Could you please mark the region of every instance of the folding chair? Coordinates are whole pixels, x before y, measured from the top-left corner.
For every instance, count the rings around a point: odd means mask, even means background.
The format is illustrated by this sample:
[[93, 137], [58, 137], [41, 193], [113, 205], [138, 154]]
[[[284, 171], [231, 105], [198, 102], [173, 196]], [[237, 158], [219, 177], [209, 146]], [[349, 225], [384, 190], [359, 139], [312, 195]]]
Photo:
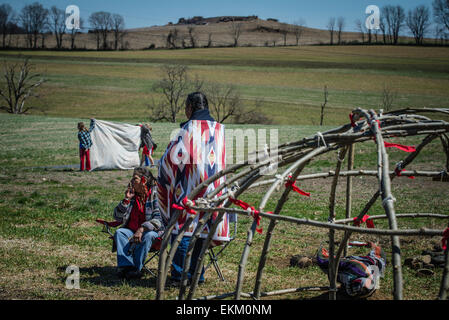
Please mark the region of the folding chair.
[[[225, 279], [221, 270], [218, 264], [218, 258], [222, 253], [236, 237], [237, 231], [237, 215], [235, 214], [229, 214], [228, 212], [230, 223], [234, 223], [234, 231], [232, 236], [231, 236], [229, 241], [227, 241], [223, 246], [223, 242], [221, 245], [215, 246], [210, 246], [207, 252], [210, 259], [209, 263], [205, 268], [206, 271], [209, 268], [211, 264], [213, 265], [221, 281], [225, 281]], [[214, 248], [218, 248], [216, 247], [221, 246], [223, 247], [216, 253], [214, 252]]]
[[[161, 237], [157, 237], [153, 242], [148, 254], [150, 254], [149, 255], [148, 259], [144, 262], [143, 268], [149, 273], [156, 278], [156, 274], [151, 270], [147, 267], [147, 264], [156, 257], [159, 256], [160, 248], [162, 240], [162, 238]], [[114, 228], [122, 224], [122, 223], [118, 221], [114, 221], [108, 222], [104, 220], [100, 219], [96, 219], [96, 222], [103, 225], [102, 233], [103, 232], [109, 234], [109, 238], [112, 239], [113, 243], [112, 252], [116, 252], [117, 249], [113, 233], [111, 232], [111, 228]]]

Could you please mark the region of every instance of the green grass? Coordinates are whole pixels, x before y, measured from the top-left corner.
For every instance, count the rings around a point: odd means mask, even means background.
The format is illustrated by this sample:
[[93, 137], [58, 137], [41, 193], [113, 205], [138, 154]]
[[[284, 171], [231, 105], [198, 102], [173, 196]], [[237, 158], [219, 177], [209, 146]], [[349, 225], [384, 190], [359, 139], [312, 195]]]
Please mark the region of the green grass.
[[[129, 171], [103, 171], [86, 173], [67, 170], [50, 170], [29, 167], [72, 164], [78, 163], [76, 127], [77, 118], [56, 118], [40, 116], [17, 116], [0, 114], [0, 143], [2, 150], [0, 161], [0, 263], [2, 298], [63, 299], [155, 299], [155, 279], [148, 276], [139, 281], [123, 282], [115, 277], [115, 255], [110, 252], [111, 242], [94, 220], [98, 218], [111, 220], [113, 209], [121, 198], [130, 175]], [[326, 285], [326, 275], [315, 266], [304, 269], [289, 267], [290, 257], [297, 254], [313, 255], [318, 246], [328, 238], [325, 230], [280, 222], [276, 228], [263, 282], [263, 290], [269, 291], [291, 287]], [[426, 178], [409, 179], [398, 178], [393, 181], [393, 193], [397, 199], [395, 206], [397, 213], [416, 212], [430, 212], [448, 214], [449, 198], [447, 183], [433, 182]], [[236, 238], [219, 261], [227, 282], [219, 281], [212, 267], [206, 273], [207, 283], [198, 289], [198, 296], [233, 291], [247, 230], [253, 221], [240, 216]], [[313, 195], [309, 198], [292, 193], [281, 214], [302, 218], [327, 221], [330, 185], [328, 180], [299, 182], [300, 187]], [[436, 269], [434, 277], [419, 278], [414, 271], [404, 266], [404, 299], [434, 299], [437, 295], [442, 269]], [[262, 126], [226, 125], [230, 129], [278, 129], [280, 142], [297, 140], [328, 128], [313, 126]], [[418, 156], [411, 169], [441, 170], [445, 163], [440, 144], [436, 140]], [[243, 290], [251, 292], [268, 222], [262, 218], [263, 235], [256, 234], [252, 245]], [[358, 213], [377, 188], [377, 181], [372, 178], [354, 178], [354, 214]], [[439, 237], [425, 238], [414, 237], [401, 240], [402, 259], [416, 255], [440, 241]], [[356, 168], [374, 169], [376, 164], [374, 143], [367, 143], [356, 147]], [[158, 123], [153, 126], [154, 137], [161, 149], [156, 152], [155, 158], [159, 158], [168, 142], [169, 133], [178, 125]], [[308, 165], [305, 172], [320, 172], [334, 169], [337, 155], [335, 152], [317, 158]], [[72, 264], [80, 266], [80, 290], [65, 290], [66, 267]], [[444, 228], [446, 223], [437, 219], [399, 220], [400, 228], [418, 228], [422, 226]], [[380, 289], [373, 299], [390, 299], [393, 286], [390, 263]], [[251, 204], [258, 205], [266, 188], [249, 189], [241, 198]], [[341, 179], [337, 194], [337, 218], [344, 218], [344, 201], [345, 179]], [[380, 242], [390, 258], [391, 252], [390, 243], [387, 237], [354, 236], [355, 240], [374, 240]], [[300, 293], [273, 298], [302, 299], [317, 297], [319, 293]], [[281, 194], [281, 190], [275, 193], [265, 209], [273, 210]], [[391, 150], [390, 155], [391, 165], [404, 157], [402, 152]], [[378, 201], [370, 211], [370, 215], [384, 213]], [[397, 139], [400, 143], [417, 144], [420, 138]], [[177, 289], [168, 289], [166, 298], [173, 299], [177, 296]], [[376, 227], [388, 229], [388, 222], [376, 220]], [[138, 123], [137, 119], [127, 119], [128, 123]], [[158, 268], [155, 260], [149, 267]]]
[[188, 65], [192, 74], [198, 76], [208, 82], [215, 82], [236, 85], [246, 105], [251, 106], [257, 98], [265, 100], [260, 111], [272, 119], [274, 124], [291, 125], [318, 124], [320, 107], [323, 102], [323, 89], [326, 84], [329, 91], [329, 100], [325, 118], [325, 124], [334, 125], [347, 121], [347, 114], [356, 107], [373, 108], [378, 109], [382, 99], [382, 91], [385, 85], [398, 94], [393, 107], [448, 107], [449, 65], [449, 48], [431, 48], [376, 46], [310, 46], [285, 48], [220, 48], [206, 49], [109, 52], [2, 51], [0, 55], [6, 60], [17, 60], [20, 54], [31, 57], [37, 71], [44, 73], [48, 81], [42, 88], [42, 100], [29, 101], [50, 115], [75, 118], [81, 115], [106, 119], [123, 120], [130, 118], [145, 118], [149, 116], [148, 104], [157, 94], [151, 90], [152, 86], [161, 76], [160, 66], [164, 63], [183, 63]]
[[[398, 94], [394, 107], [449, 107], [449, 48], [432, 48], [373, 46], [313, 46], [296, 48], [236, 48], [110, 52], [83, 52], [27, 51], [21, 52], [31, 57], [37, 71], [44, 73], [48, 80], [41, 89], [42, 99], [29, 101], [45, 113], [36, 110], [26, 116], [0, 115], [0, 246], [1, 298], [66, 299], [155, 299], [155, 280], [147, 276], [141, 281], [122, 282], [114, 276], [115, 256], [110, 251], [110, 241], [95, 222], [96, 218], [111, 219], [113, 209], [122, 196], [131, 172], [118, 170], [84, 173], [68, 169], [48, 170], [44, 166], [77, 164], [79, 160], [76, 123], [92, 117], [129, 123], [147, 122], [149, 113], [147, 105], [155, 93], [151, 91], [152, 84], [160, 78], [160, 66], [164, 63], [186, 63], [192, 72], [209, 82], [231, 83], [237, 86], [246, 104], [251, 106], [258, 97], [264, 100], [260, 111], [273, 119], [273, 125], [244, 125], [226, 124], [226, 129], [277, 129], [280, 143], [297, 140], [348, 122], [348, 114], [354, 107], [379, 108], [383, 86], [388, 85]], [[290, 256], [298, 254], [312, 255], [328, 235], [325, 230], [280, 222], [276, 228], [263, 282], [263, 290], [269, 291], [284, 288], [327, 284], [326, 277], [316, 266], [305, 269], [289, 267]], [[392, 183], [393, 193], [397, 199], [395, 206], [397, 213], [426, 212], [448, 214], [449, 190], [445, 182], [433, 182], [427, 178], [397, 178]], [[198, 296], [233, 291], [246, 234], [253, 220], [241, 216], [236, 239], [219, 261], [227, 281], [219, 282], [212, 267], [206, 273], [207, 283], [198, 289]], [[309, 199], [292, 193], [282, 212], [283, 215], [327, 221], [330, 184], [328, 180], [302, 181], [299, 186], [313, 195]], [[438, 290], [442, 269], [436, 269], [433, 277], [419, 278], [414, 271], [404, 266], [404, 299], [435, 299]], [[436, 138], [415, 160], [410, 169], [443, 170], [446, 162], [439, 142]], [[357, 214], [378, 188], [375, 177], [354, 178], [353, 215]], [[255, 234], [244, 284], [244, 291], [251, 291], [268, 223], [267, 219], [262, 219], [264, 235]], [[425, 238], [414, 237], [401, 240], [402, 259], [413, 256], [439, 242], [439, 237]], [[356, 147], [355, 169], [374, 169], [376, 165], [375, 143], [368, 142]], [[171, 131], [179, 127], [176, 123], [152, 123], [153, 135], [159, 146], [153, 157], [160, 158], [168, 141]], [[316, 158], [305, 168], [304, 173], [324, 172], [334, 170], [337, 154], [333, 152]], [[445, 228], [446, 222], [435, 219], [399, 220], [400, 228]], [[81, 290], [65, 290], [66, 267], [72, 264], [79, 265], [81, 274]], [[373, 299], [390, 299], [393, 285], [391, 263], [380, 288]], [[337, 192], [337, 218], [344, 218], [345, 179], [341, 179]], [[254, 205], [258, 204], [267, 189], [258, 187], [243, 194], [242, 199]], [[318, 126], [324, 84], [329, 87], [329, 102], [322, 127]], [[356, 236], [356, 240], [374, 240], [380, 242], [391, 258], [390, 240], [385, 237]], [[389, 150], [391, 167], [404, 158], [404, 152]], [[20, 51], [1, 51], [0, 56], [9, 61], [18, 60]], [[423, 137], [390, 139], [394, 142], [417, 145]], [[280, 297], [291, 299], [314, 298], [319, 293], [300, 293]], [[273, 210], [281, 194], [279, 189], [267, 203], [266, 210]], [[383, 213], [381, 203], [377, 202], [370, 211], [370, 216]], [[388, 229], [388, 221], [375, 220], [376, 227]], [[168, 289], [167, 298], [174, 299], [178, 290]], [[156, 262], [152, 262], [151, 268], [157, 268]]]

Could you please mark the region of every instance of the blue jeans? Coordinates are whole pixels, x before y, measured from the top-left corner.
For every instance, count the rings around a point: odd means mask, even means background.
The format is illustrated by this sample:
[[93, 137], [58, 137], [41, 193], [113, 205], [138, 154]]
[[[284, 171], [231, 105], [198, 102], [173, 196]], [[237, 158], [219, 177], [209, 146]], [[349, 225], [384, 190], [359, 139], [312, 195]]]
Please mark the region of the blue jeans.
[[142, 268], [148, 253], [154, 240], [158, 237], [157, 233], [153, 231], [145, 231], [142, 236], [142, 243], [136, 243], [134, 249], [128, 254], [131, 244], [128, 239], [134, 235], [134, 233], [132, 230], [125, 228], [119, 228], [114, 235], [117, 247], [117, 263], [118, 267], [134, 266], [139, 272]]
[[145, 156], [144, 154], [145, 166], [150, 166], [150, 163], [149, 158], [146, 154]]
[[[171, 276], [172, 280], [177, 281], [181, 280], [184, 263], [185, 258], [189, 245], [191, 237], [185, 236], [181, 240], [173, 259], [172, 264]], [[204, 239], [199, 238], [196, 242], [192, 255], [190, 266], [188, 272], [188, 279], [190, 280], [195, 271], [196, 265], [203, 245]], [[204, 266], [203, 266], [199, 281], [200, 282], [204, 282]], [[177, 235], [172, 235], [171, 241], [172, 245], [176, 236]]]

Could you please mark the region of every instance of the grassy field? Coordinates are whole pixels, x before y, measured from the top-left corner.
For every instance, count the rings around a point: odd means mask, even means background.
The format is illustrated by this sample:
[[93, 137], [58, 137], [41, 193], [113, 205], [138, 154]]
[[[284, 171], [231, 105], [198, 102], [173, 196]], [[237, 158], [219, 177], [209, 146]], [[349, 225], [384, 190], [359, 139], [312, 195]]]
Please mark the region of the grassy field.
[[[143, 279], [129, 282], [118, 280], [115, 275], [115, 255], [110, 252], [111, 242], [95, 222], [96, 218], [111, 219], [113, 209], [122, 197], [131, 173], [127, 171], [100, 171], [87, 173], [69, 169], [53, 169], [35, 168], [42, 166], [77, 164], [78, 155], [75, 125], [81, 118], [30, 116], [16, 116], [0, 114], [0, 240], [0, 299], [155, 299], [155, 279], [147, 275]], [[327, 285], [326, 275], [315, 266], [303, 269], [288, 266], [291, 256], [298, 254], [313, 255], [320, 244], [328, 238], [325, 230], [303, 226], [299, 227], [280, 222], [274, 232], [273, 249], [268, 259], [263, 285], [265, 291], [304, 286]], [[395, 206], [398, 213], [425, 212], [448, 214], [449, 190], [446, 182], [433, 182], [428, 178], [398, 178], [393, 181], [393, 193], [397, 199]], [[239, 221], [237, 236], [219, 261], [227, 281], [221, 283], [212, 267], [206, 271], [206, 283], [198, 289], [198, 296], [234, 291], [241, 253], [251, 221], [243, 216]], [[301, 188], [312, 193], [311, 199], [292, 194], [281, 214], [327, 221], [330, 181], [323, 180], [301, 182]], [[442, 269], [435, 269], [435, 276], [419, 277], [414, 270], [404, 266], [404, 299], [435, 299], [438, 292]], [[387, 253], [388, 265], [381, 287], [371, 299], [391, 299], [392, 288], [391, 249], [388, 237], [355, 236], [354, 240], [373, 240], [379, 242]], [[439, 143], [435, 141], [422, 152], [410, 168], [415, 169], [443, 170], [445, 161]], [[256, 126], [267, 129], [278, 128], [281, 142], [295, 140], [329, 128], [317, 126]], [[354, 215], [358, 212], [378, 187], [374, 178], [355, 178]], [[401, 239], [402, 259], [416, 255], [440, 242], [440, 237], [414, 238]], [[251, 292], [265, 233], [261, 236], [256, 234], [251, 250], [243, 291]], [[374, 143], [357, 146], [356, 168], [373, 169], [376, 163]], [[155, 138], [161, 148], [156, 151], [155, 158], [159, 158], [175, 124], [156, 123], [153, 130]], [[319, 172], [333, 169], [337, 158], [336, 152], [316, 158], [307, 168], [306, 172]], [[421, 226], [444, 229], [446, 222], [434, 219], [399, 220], [399, 228], [415, 228]], [[66, 268], [69, 264], [80, 267], [80, 290], [65, 289]], [[341, 179], [337, 195], [337, 217], [344, 217], [344, 201], [345, 179]], [[260, 201], [264, 188], [257, 188], [246, 192], [241, 199], [255, 205]], [[316, 293], [299, 293], [279, 297], [283, 299], [319, 299], [327, 296]], [[391, 165], [403, 158], [405, 153], [393, 150], [390, 154]], [[373, 215], [384, 212], [379, 201], [368, 214]], [[417, 144], [420, 138], [394, 139], [401, 143]], [[267, 210], [273, 210], [281, 190], [268, 203]], [[174, 299], [177, 294], [177, 289], [168, 289], [167, 298]], [[376, 227], [387, 228], [387, 221], [376, 221]], [[228, 125], [228, 128], [251, 128], [247, 126]], [[265, 231], [269, 222], [262, 218], [262, 225]], [[350, 254], [364, 253], [352, 248]], [[131, 124], [140, 119], [127, 119]], [[149, 267], [157, 268], [155, 260]]]
[[284, 125], [309, 125], [319, 124], [320, 106], [323, 102], [323, 89], [326, 84], [329, 91], [329, 101], [325, 116], [325, 124], [333, 125], [348, 121], [348, 112], [357, 107], [379, 109], [382, 99], [382, 92], [385, 86], [397, 94], [393, 107], [449, 107], [449, 49], [405, 46], [305, 46], [277, 48], [226, 48], [109, 52], [1, 51], [0, 57], [8, 61], [17, 60], [20, 54], [30, 56], [37, 71], [44, 73], [48, 81], [42, 88], [42, 99], [32, 102], [47, 115], [69, 117], [92, 117], [119, 120], [148, 118], [149, 113], [148, 104], [152, 97], [158, 97], [151, 89], [153, 83], [161, 78], [160, 65], [166, 63], [182, 63], [189, 66], [192, 76], [196, 75], [208, 82], [234, 84], [240, 92], [246, 105], [253, 105], [256, 99], [264, 99], [260, 112], [273, 119], [273, 124]]
[[[397, 93], [394, 107], [449, 107], [449, 48], [431, 48], [376, 46], [305, 46], [278, 48], [230, 48], [112, 52], [0, 51], [0, 58], [10, 62], [19, 60], [21, 54], [30, 56], [36, 71], [43, 72], [48, 80], [42, 87], [40, 100], [29, 101], [39, 109], [26, 116], [16, 116], [0, 113], [0, 299], [151, 299], [155, 298], [155, 280], [148, 275], [140, 281], [119, 281], [115, 275], [115, 255], [110, 252], [110, 241], [95, 222], [96, 218], [111, 219], [113, 209], [122, 197], [131, 173], [127, 171], [103, 171], [86, 173], [71, 169], [47, 169], [43, 167], [78, 164], [78, 142], [76, 136], [76, 123], [93, 118], [133, 123], [148, 121], [148, 102], [157, 95], [150, 88], [161, 77], [160, 66], [166, 63], [182, 63], [188, 65], [192, 75], [197, 75], [207, 81], [236, 85], [248, 106], [262, 98], [264, 102], [260, 111], [274, 120], [272, 125], [244, 125], [226, 124], [226, 128], [278, 129], [280, 143], [296, 140], [347, 122], [349, 111], [356, 107], [379, 109], [385, 85]], [[281, 222], [277, 227], [263, 282], [263, 291], [314, 285], [326, 285], [326, 275], [315, 266], [303, 269], [288, 266], [291, 256], [298, 254], [313, 255], [320, 244], [327, 239], [327, 232], [321, 229], [294, 226]], [[395, 206], [397, 213], [426, 212], [448, 214], [449, 190], [445, 182], [433, 182], [428, 178], [398, 178], [393, 181], [393, 193], [397, 199]], [[234, 291], [241, 253], [251, 219], [240, 218], [237, 237], [219, 261], [227, 282], [221, 283], [211, 267], [206, 273], [206, 284], [199, 288], [198, 296]], [[323, 180], [301, 182], [301, 188], [312, 193], [311, 199], [292, 195], [281, 214], [327, 221], [330, 181]], [[415, 270], [404, 267], [404, 299], [435, 299], [443, 270], [436, 268], [434, 276], [418, 277]], [[446, 162], [438, 140], [434, 140], [416, 159], [410, 169], [443, 170]], [[388, 237], [357, 236], [354, 240], [376, 240], [386, 249], [389, 265], [381, 287], [371, 299], [391, 299], [392, 284], [391, 251]], [[354, 216], [378, 188], [375, 178], [354, 178]], [[439, 237], [425, 238], [403, 238], [401, 242], [402, 259], [417, 255], [441, 241]], [[252, 246], [244, 290], [251, 292], [264, 237], [257, 234]], [[376, 165], [375, 147], [372, 142], [356, 148], [356, 169], [373, 169]], [[155, 153], [156, 160], [160, 157], [172, 131], [179, 124], [153, 123], [153, 134], [159, 146]], [[333, 170], [337, 159], [335, 152], [317, 158], [306, 167], [305, 173]], [[81, 274], [81, 290], [65, 289], [66, 267], [73, 264], [79, 266]], [[401, 228], [431, 227], [444, 229], [446, 222], [434, 219], [406, 220], [398, 221]], [[318, 126], [324, 84], [329, 88], [329, 101], [324, 120], [325, 126]], [[241, 199], [254, 205], [258, 204], [265, 189], [250, 189]], [[344, 178], [338, 186], [337, 208], [338, 219], [344, 216]], [[299, 293], [281, 297], [289, 299], [310, 299], [323, 298], [317, 293]], [[392, 165], [405, 157], [401, 151], [391, 150], [390, 159]], [[418, 144], [421, 138], [393, 139], [398, 143]], [[383, 213], [382, 206], [378, 201], [370, 211], [370, 215]], [[267, 210], [273, 210], [281, 190], [268, 203]], [[178, 291], [169, 288], [167, 298], [174, 299]], [[388, 228], [386, 221], [376, 221], [376, 226]], [[269, 222], [261, 220], [265, 230]]]

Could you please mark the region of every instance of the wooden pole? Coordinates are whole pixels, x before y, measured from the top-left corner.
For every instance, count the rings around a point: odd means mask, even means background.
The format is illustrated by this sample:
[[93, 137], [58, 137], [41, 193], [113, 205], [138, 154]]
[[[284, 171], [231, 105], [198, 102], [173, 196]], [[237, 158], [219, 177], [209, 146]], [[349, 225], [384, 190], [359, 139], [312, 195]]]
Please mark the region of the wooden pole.
[[164, 276], [165, 272], [165, 265], [168, 245], [170, 241], [171, 233], [176, 223], [181, 212], [177, 210], [172, 217], [165, 231], [162, 239], [159, 258], [158, 269], [158, 274], [156, 292], [156, 300], [160, 300], [164, 299], [164, 294], [166, 279]]
[[[323, 146], [317, 149], [316, 149], [290, 167], [282, 174], [281, 178], [273, 184], [272, 188], [266, 193], [259, 206], [259, 210], [264, 210], [267, 201], [279, 184], [283, 182], [284, 178], [289, 175], [292, 170], [295, 170], [292, 176], [293, 182], [305, 166], [312, 158], [325, 151], [328, 147]], [[255, 298], [258, 299], [260, 294], [261, 286], [261, 279], [263, 274], [263, 270], [265, 266], [267, 257], [269, 252], [273, 231], [276, 225], [276, 220], [271, 220], [267, 231], [261, 256], [259, 260], [259, 264], [257, 273], [256, 278], [254, 292]], [[272, 213], [275, 215], [279, 215], [283, 207], [288, 198], [288, 196], [292, 188], [288, 186], [284, 191], [276, 206], [275, 211]]]
[[[352, 214], [352, 183], [353, 181], [352, 176], [348, 175], [346, 181], [347, 182], [346, 187], [346, 207], [345, 216], [346, 218], [350, 218]], [[352, 143], [349, 147], [348, 161], [347, 168], [348, 172], [352, 171], [354, 167], [354, 159], [355, 149], [354, 151], [355, 145], [353, 144]], [[343, 257], [347, 255], [347, 245], [344, 245]]]
[[439, 294], [438, 299], [441, 300], [446, 300], [448, 296], [449, 286], [449, 243], [446, 243], [446, 249], [444, 253], [445, 257], [445, 263], [444, 267], [442, 280], [441, 282]]
[[[397, 230], [397, 224], [395, 215], [395, 211], [393, 203], [394, 199], [391, 190], [391, 182], [389, 172], [389, 164], [388, 157], [381, 132], [380, 126], [378, 122], [376, 122], [377, 118], [373, 112], [371, 124], [376, 137], [376, 141], [378, 148], [378, 157], [379, 161], [378, 165], [379, 171], [380, 188], [382, 199], [382, 204], [387, 215], [391, 231], [392, 230]], [[403, 296], [402, 290], [403, 288], [403, 284], [401, 262], [400, 240], [397, 235], [391, 236], [393, 273], [394, 283], [394, 290], [393, 294], [395, 300], [402, 300]]]
[[[335, 229], [329, 229], [329, 263], [328, 274], [330, 283], [329, 296], [329, 300], [336, 300], [337, 282], [338, 264], [335, 260]], [[329, 215], [328, 220], [330, 223], [334, 223], [336, 215], [335, 211], [336, 193], [338, 183], [339, 173], [346, 154], [348, 149], [346, 146], [341, 152], [341, 158], [340, 155], [340, 151], [337, 157], [337, 163], [335, 171], [335, 175], [332, 183], [329, 201]]]
[[[217, 208], [213, 208], [220, 212], [216, 219], [215, 223], [213, 224], [205, 241], [203, 241], [203, 245], [197, 261], [194, 275], [192, 277], [190, 289], [187, 299], [192, 300], [197, 287], [200, 275], [204, 262], [204, 257], [209, 246], [211, 242], [219, 223], [221, 222], [224, 214], [230, 208], [226, 208], [232, 203], [228, 201], [224, 205], [223, 207]], [[235, 191], [235, 197], [237, 197], [246, 190], [249, 186], [262, 176], [256, 171], [250, 174], [243, 182], [239, 189]]]

